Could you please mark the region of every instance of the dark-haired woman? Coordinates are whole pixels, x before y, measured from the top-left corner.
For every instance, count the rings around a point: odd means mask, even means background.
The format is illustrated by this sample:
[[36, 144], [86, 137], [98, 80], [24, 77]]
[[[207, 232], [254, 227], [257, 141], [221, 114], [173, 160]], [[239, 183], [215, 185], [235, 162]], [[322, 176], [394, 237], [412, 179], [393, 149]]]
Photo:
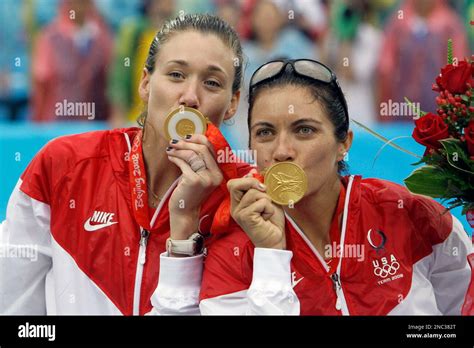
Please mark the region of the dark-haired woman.
[[472, 253], [472, 244], [459, 222], [440, 205], [427, 197], [412, 194], [400, 185], [383, 180], [342, 175], [345, 154], [349, 151], [353, 138], [345, 100], [334, 74], [325, 66], [313, 60], [270, 61], [255, 72], [250, 83], [249, 117], [250, 147], [257, 152], [257, 169], [262, 170], [276, 163], [289, 162], [299, 165], [307, 175], [307, 189], [302, 199], [293, 206], [277, 206], [272, 202], [266, 188], [251, 172], [242, 178], [229, 181], [231, 223], [224, 219], [215, 223], [214, 240], [206, 258], [201, 290], [200, 311], [204, 314], [378, 315], [397, 314], [460, 314], [471, 277], [467, 256]]
[[[141, 120], [143, 127], [94, 132], [58, 138], [47, 144], [35, 157], [22, 175], [11, 196], [7, 210], [7, 218], [0, 228], [0, 246], [7, 256], [0, 258], [0, 314], [131, 314], [162, 313], [160, 301], [166, 301], [166, 295], [153, 294], [157, 286], [160, 261], [168, 239], [170, 258], [195, 247], [201, 239], [196, 239], [196, 231], [205, 232], [224, 193], [220, 186], [224, 175], [215, 160], [214, 145], [206, 136], [196, 134], [181, 140], [168, 141], [165, 135], [165, 118], [170, 111], [182, 106], [198, 109], [216, 126], [236, 113], [242, 74], [242, 52], [238, 37], [230, 26], [218, 18], [210, 15], [186, 15], [166, 23], [152, 42], [139, 88], [145, 107]], [[176, 305], [184, 313], [191, 313], [195, 309], [186, 310], [187, 293]], [[212, 135], [225, 148], [225, 141], [216, 128], [210, 127]], [[247, 166], [239, 165], [239, 169], [245, 173]]]

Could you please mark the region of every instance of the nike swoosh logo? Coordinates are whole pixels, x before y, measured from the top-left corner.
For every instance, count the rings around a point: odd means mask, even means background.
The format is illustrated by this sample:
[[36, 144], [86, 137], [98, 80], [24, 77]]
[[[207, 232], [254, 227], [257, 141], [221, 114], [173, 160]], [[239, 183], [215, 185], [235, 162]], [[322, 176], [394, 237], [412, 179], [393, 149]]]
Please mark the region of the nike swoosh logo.
[[90, 232], [98, 230], [112, 225], [118, 223], [118, 222], [103, 223], [103, 224], [92, 225], [90, 224], [90, 220], [92, 218], [87, 219], [84, 225], [84, 228], [85, 230]]
[[293, 282], [292, 287], [294, 288], [298, 283], [304, 279], [304, 277], [299, 278], [301, 279], [295, 280]]

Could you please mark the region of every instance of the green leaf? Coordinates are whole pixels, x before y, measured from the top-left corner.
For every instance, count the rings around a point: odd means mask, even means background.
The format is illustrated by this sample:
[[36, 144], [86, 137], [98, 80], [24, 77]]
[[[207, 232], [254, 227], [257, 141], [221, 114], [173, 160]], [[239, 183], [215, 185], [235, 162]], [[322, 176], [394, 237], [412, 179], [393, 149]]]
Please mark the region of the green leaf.
[[415, 114], [419, 114], [421, 118], [422, 117], [424, 116], [428, 113], [421, 110], [421, 109], [415, 106], [415, 104], [406, 97], [404, 97], [405, 102], [410, 106]]
[[452, 64], [453, 62], [453, 42], [451, 38], [449, 40], [448, 38], [447, 49], [447, 62], [448, 64]]
[[418, 155], [395, 144], [385, 137], [371, 129], [367, 126], [351, 118], [351, 122], [353, 122], [360, 127], [378, 139], [382, 141], [390, 146], [395, 148], [412, 156], [417, 158], [421, 158], [422, 157]]
[[474, 162], [470, 160], [465, 150], [462, 148], [460, 140], [451, 138], [448, 139], [440, 140], [440, 142], [446, 151], [446, 159], [450, 165], [458, 170], [465, 172], [469, 174], [474, 174], [474, 168], [472, 168]]
[[462, 100], [467, 102], [468, 100], [469, 102], [469, 97], [463, 94], [461, 95], [460, 96], [460, 97]]
[[471, 202], [465, 205], [464, 206], [462, 211], [462, 215], [466, 215], [469, 210], [473, 210], [474, 208], [474, 202]]
[[470, 209], [474, 208], [474, 203], [470, 202], [464, 198], [459, 198], [451, 199], [447, 198], [442, 200], [442, 204], [447, 206], [447, 211], [451, 210], [462, 205], [463, 209], [462, 213], [464, 216], [466, 212]]
[[422, 157], [420, 161], [416, 162], [411, 165], [415, 166], [419, 165], [423, 163], [430, 165], [437, 165], [439, 166], [444, 160], [445, 156], [440, 155], [438, 152], [434, 152], [436, 153], [426, 155]]
[[446, 197], [447, 190], [449, 178], [444, 171], [437, 167], [428, 165], [415, 169], [404, 181], [405, 184], [410, 191], [414, 193], [425, 195], [435, 198], [441, 198]]
[[374, 157], [374, 160], [372, 164], [372, 168], [373, 168], [377, 159], [381, 153], [384, 148], [388, 145], [391, 145], [396, 140], [406, 138], [413, 138], [410, 136], [400, 136], [393, 138], [389, 140], [383, 145], [381, 147], [378, 151]]
[[411, 164], [413, 166], [417, 166], [421, 164], [426, 163], [426, 156], [424, 157], [419, 161]]
[[463, 199], [469, 195], [473, 188], [471, 184], [465, 178], [461, 177], [456, 173], [452, 171], [451, 166], [447, 169], [441, 168], [437, 166], [426, 165], [413, 171], [404, 181], [406, 185], [412, 192], [430, 196], [435, 198], [454, 199], [456, 198]]

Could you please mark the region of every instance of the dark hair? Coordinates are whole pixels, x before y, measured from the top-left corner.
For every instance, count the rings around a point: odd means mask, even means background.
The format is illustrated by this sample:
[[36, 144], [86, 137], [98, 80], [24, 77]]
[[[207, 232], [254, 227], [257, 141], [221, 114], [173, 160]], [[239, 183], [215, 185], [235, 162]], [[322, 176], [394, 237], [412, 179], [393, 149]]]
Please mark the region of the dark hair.
[[[335, 129], [334, 134], [337, 140], [341, 142], [346, 141], [349, 128], [349, 123], [346, 116], [343, 105], [338, 96], [337, 90], [333, 85], [317, 81], [294, 73], [292, 66], [288, 64], [282, 73], [251, 88], [249, 92], [248, 125], [249, 132], [250, 130], [252, 112], [255, 101], [258, 96], [263, 90], [267, 90], [276, 87], [280, 87], [288, 85], [305, 87], [310, 91], [315, 100], [319, 101], [329, 118]], [[338, 161], [338, 174], [348, 173], [348, 167], [345, 160]], [[250, 145], [250, 133], [249, 135], [249, 147]]]
[[[234, 65], [235, 69], [235, 74], [231, 92], [236, 93], [241, 87], [243, 72], [243, 53], [239, 37], [233, 28], [226, 22], [217, 16], [208, 14], [190, 14], [183, 15], [171, 20], [168, 20], [157, 33], [150, 46], [149, 52], [145, 63], [145, 67], [150, 74], [154, 72], [155, 66], [156, 58], [162, 45], [175, 33], [193, 30], [203, 33], [213, 34], [220, 38], [228, 47], [232, 49], [238, 60]], [[137, 120], [139, 125], [143, 126], [146, 118], [146, 111], [144, 111]]]

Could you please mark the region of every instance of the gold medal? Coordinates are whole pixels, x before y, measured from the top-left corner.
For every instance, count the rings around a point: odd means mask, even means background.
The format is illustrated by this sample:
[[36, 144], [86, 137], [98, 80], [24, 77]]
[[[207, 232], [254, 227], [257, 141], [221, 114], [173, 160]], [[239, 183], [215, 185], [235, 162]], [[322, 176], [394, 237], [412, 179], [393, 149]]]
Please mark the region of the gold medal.
[[279, 163], [276, 163], [264, 171], [264, 182], [267, 187], [267, 193], [274, 203], [281, 205], [292, 205], [298, 202], [304, 195], [307, 189], [307, 178], [303, 169], [293, 162], [283, 162]]
[[207, 119], [202, 113], [197, 110], [193, 108], [187, 107], [180, 107], [170, 112], [166, 118], [165, 123], [165, 133], [168, 140], [175, 139], [183, 139], [188, 134], [205, 134], [207, 127]]

